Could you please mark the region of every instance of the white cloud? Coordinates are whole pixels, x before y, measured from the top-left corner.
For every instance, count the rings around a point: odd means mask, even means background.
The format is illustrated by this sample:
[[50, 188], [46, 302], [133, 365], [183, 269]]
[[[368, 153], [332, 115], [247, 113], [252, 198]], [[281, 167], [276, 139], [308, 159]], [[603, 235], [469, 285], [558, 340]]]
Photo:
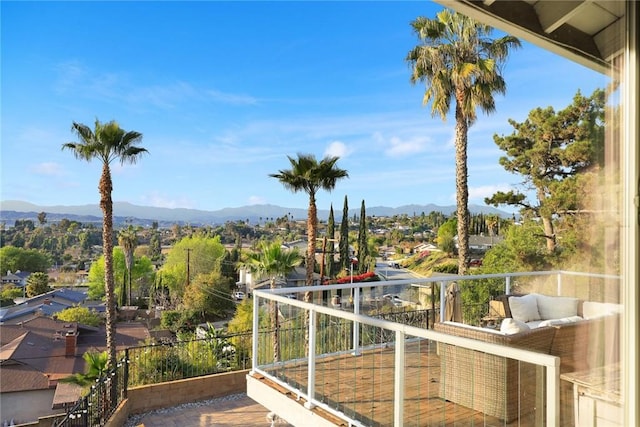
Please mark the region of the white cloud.
[[423, 137], [415, 137], [404, 140], [398, 137], [392, 137], [389, 141], [389, 147], [385, 151], [385, 155], [392, 157], [402, 157], [426, 151], [427, 148], [430, 141], [429, 138]]
[[339, 141], [334, 141], [329, 144], [324, 153], [324, 156], [336, 156], [342, 158], [344, 158], [349, 155], [351, 151], [343, 142]]
[[38, 164], [37, 164], [30, 167], [30, 171], [37, 174], [41, 175], [52, 176], [62, 176], [66, 174], [63, 168], [60, 164], [51, 162], [43, 162]]
[[510, 185], [506, 184], [501, 184], [497, 185], [489, 185], [474, 187], [469, 187], [469, 200], [479, 200], [484, 201], [484, 197], [490, 197], [498, 191], [508, 192], [512, 189]]
[[251, 205], [259, 205], [264, 204], [266, 203], [266, 199], [264, 197], [258, 196], [250, 196], [248, 200], [248, 204]]
[[226, 104], [237, 105], [255, 105], [259, 102], [256, 98], [251, 96], [242, 94], [226, 93], [216, 90], [210, 90], [206, 93], [213, 99], [221, 102]]

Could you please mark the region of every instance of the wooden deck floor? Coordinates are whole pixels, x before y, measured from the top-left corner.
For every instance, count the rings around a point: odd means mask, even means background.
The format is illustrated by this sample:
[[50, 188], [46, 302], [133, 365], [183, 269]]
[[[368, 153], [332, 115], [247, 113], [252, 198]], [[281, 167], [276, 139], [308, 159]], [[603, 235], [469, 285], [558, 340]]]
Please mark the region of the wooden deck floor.
[[[316, 378], [316, 398], [332, 408], [340, 411], [368, 426], [393, 426], [394, 380], [394, 348], [380, 348], [363, 352], [358, 357], [349, 354], [324, 358], [317, 361]], [[466, 407], [454, 404], [439, 397], [440, 377], [440, 363], [435, 343], [424, 340], [406, 346], [405, 355], [405, 373], [404, 426], [531, 426], [544, 425], [544, 414], [537, 413], [523, 414], [519, 419], [507, 424], [503, 421]], [[298, 389], [306, 390], [308, 373], [306, 362], [294, 366], [288, 365], [271, 372], [274, 376]]]

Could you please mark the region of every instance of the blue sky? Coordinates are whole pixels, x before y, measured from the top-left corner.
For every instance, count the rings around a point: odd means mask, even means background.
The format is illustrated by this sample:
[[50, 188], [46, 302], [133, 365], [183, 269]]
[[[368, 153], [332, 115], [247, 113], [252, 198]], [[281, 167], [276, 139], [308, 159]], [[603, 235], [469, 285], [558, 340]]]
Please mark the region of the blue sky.
[[[429, 2], [1, 2], [1, 145], [0, 200], [23, 200], [42, 205], [97, 204], [100, 163], [78, 161], [60, 145], [76, 140], [70, 129], [73, 121], [93, 126], [94, 120], [116, 120], [123, 129], [140, 131], [149, 154], [132, 166], [111, 165], [114, 183], [113, 200], [151, 206], [212, 210], [262, 203], [305, 209], [309, 198], [303, 193], [291, 193], [268, 174], [290, 167], [286, 156], [309, 152], [319, 158], [328, 154], [340, 156], [338, 165], [349, 172], [350, 178], [339, 182], [332, 193], [321, 191], [317, 197], [318, 209], [341, 209], [345, 194], [351, 206], [399, 206], [411, 204], [455, 205], [454, 119], [432, 118], [429, 107], [422, 106], [423, 86], [409, 84], [410, 69], [403, 58], [418, 41], [408, 24], [418, 16], [433, 17], [442, 6]], [[524, 120], [532, 108], [550, 106], [565, 108], [579, 88], [585, 95], [606, 84], [604, 76], [526, 43], [511, 55], [505, 69], [508, 93], [497, 98], [497, 112], [490, 116], [481, 114], [469, 134], [469, 202], [483, 204], [483, 198], [520, 182], [520, 177], [508, 174], [497, 164], [501, 153], [494, 144], [492, 134], [511, 134], [507, 119]]]

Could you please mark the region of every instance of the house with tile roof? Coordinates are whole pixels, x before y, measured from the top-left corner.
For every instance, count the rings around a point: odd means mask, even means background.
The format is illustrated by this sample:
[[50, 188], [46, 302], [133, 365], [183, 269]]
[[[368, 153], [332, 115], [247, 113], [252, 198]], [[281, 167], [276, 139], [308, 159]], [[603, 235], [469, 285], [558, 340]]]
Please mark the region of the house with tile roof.
[[[0, 423], [9, 422], [13, 419], [16, 424], [35, 421], [40, 417], [64, 412], [66, 407], [76, 402], [82, 390], [76, 386], [58, 381], [73, 374], [85, 372], [85, 363], [81, 355], [88, 351], [100, 352], [106, 350], [106, 335], [104, 327], [96, 328], [82, 325], [72, 322], [61, 322], [46, 316], [38, 316], [17, 324], [0, 324], [0, 369], [3, 373], [0, 377], [0, 405], [2, 412]], [[118, 350], [137, 345], [149, 337], [148, 329], [142, 323], [129, 322], [117, 325], [116, 343]]]

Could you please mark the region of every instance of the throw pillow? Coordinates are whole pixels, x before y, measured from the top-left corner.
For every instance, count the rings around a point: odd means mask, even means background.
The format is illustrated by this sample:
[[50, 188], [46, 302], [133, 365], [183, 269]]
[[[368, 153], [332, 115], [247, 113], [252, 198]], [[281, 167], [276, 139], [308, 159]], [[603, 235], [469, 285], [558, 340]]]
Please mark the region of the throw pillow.
[[505, 318], [502, 322], [500, 327], [500, 331], [509, 334], [514, 334], [525, 331], [530, 330], [529, 326], [525, 323], [521, 321], [517, 320], [513, 318]]
[[565, 318], [576, 316], [578, 309], [578, 298], [540, 295], [538, 293], [536, 296], [540, 318], [543, 320]]
[[530, 321], [541, 320], [538, 310], [537, 299], [535, 294], [530, 294], [520, 297], [509, 297], [509, 305], [512, 316], [515, 319], [525, 323]]

